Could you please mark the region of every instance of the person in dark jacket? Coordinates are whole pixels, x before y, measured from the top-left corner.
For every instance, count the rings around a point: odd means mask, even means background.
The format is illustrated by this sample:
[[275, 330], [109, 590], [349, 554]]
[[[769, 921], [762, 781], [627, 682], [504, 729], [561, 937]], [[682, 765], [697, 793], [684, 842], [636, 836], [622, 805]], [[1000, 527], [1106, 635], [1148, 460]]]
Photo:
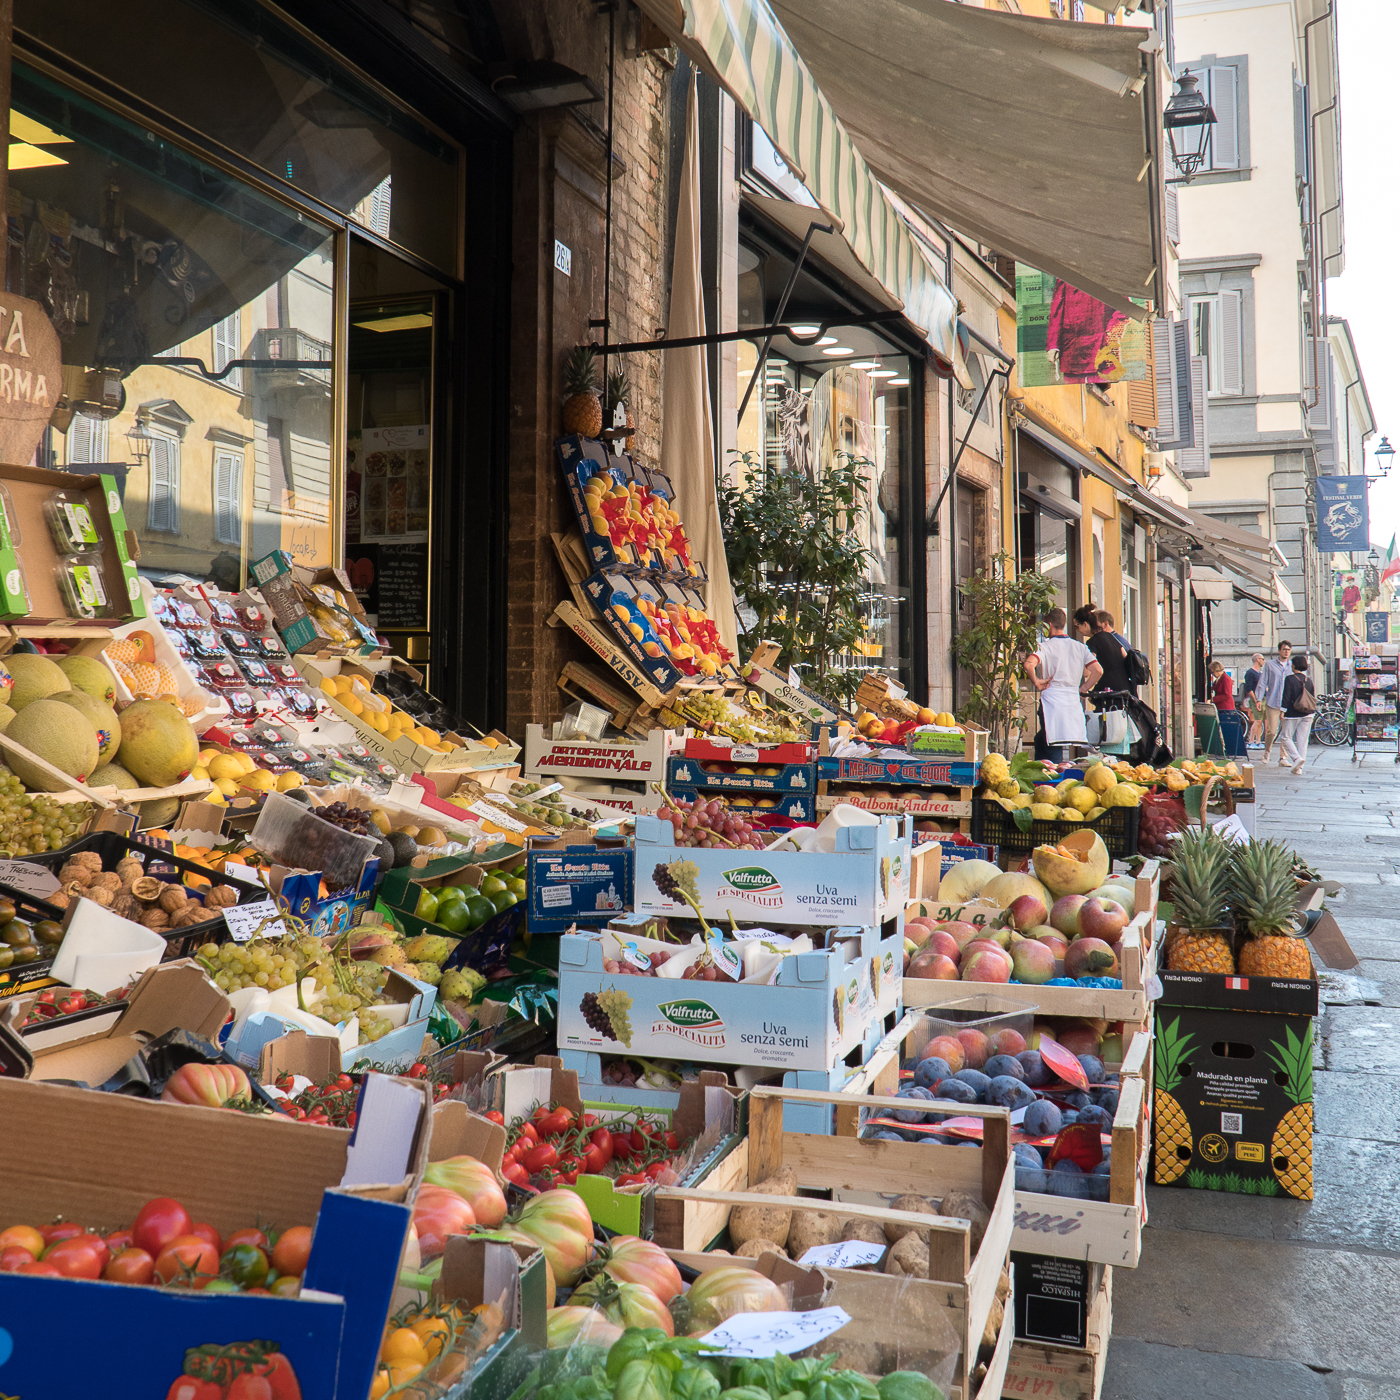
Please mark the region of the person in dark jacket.
[[1094, 693], [1109, 691], [1116, 692], [1127, 691], [1136, 696], [1136, 688], [1129, 679], [1127, 668], [1128, 649], [1126, 641], [1115, 632], [1115, 618], [1105, 610], [1099, 610], [1094, 614], [1093, 631], [1087, 640], [1087, 645], [1102, 669], [1102, 677], [1094, 687]]
[[1281, 723], [1280, 737], [1281, 751], [1285, 758], [1293, 760], [1292, 773], [1299, 776], [1303, 771], [1315, 709], [1312, 699], [1315, 694], [1311, 680], [1307, 677], [1308, 657], [1301, 653], [1292, 658], [1292, 673], [1285, 678], [1282, 696], [1283, 717]]

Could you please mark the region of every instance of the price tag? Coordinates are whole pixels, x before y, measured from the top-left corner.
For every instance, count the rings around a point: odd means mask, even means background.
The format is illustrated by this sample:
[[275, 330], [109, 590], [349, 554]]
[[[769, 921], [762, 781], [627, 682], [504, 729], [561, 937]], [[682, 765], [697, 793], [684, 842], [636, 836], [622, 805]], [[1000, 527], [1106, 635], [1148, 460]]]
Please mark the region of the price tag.
[[810, 1247], [797, 1262], [801, 1265], [812, 1267], [851, 1268], [877, 1263], [884, 1257], [886, 1247], [866, 1241], [850, 1241], [840, 1243]]
[[489, 821], [505, 830], [520, 834], [527, 830], [526, 824], [497, 807], [484, 801], [478, 801], [471, 804], [466, 810]]
[[742, 959], [732, 946], [724, 940], [721, 934], [713, 932], [709, 940], [709, 947], [716, 966], [738, 981], [742, 976]]
[[632, 941], [621, 947], [620, 958], [619, 960], [637, 968], [644, 973], [650, 971], [652, 964], [652, 959], [646, 954], [640, 951]]
[[225, 907], [223, 911], [224, 920], [234, 942], [247, 942], [261, 931], [260, 937], [276, 938], [288, 932], [285, 922], [279, 918], [265, 927], [261, 927], [268, 918], [278, 914], [277, 905], [270, 899], [248, 904]]
[[0, 882], [23, 893], [43, 898], [59, 890], [60, 882], [50, 870], [34, 863], [17, 860], [0, 860]]
[[241, 866], [234, 862], [230, 862], [225, 865], [223, 872], [224, 878], [238, 884], [262, 887], [264, 883], [256, 871], [250, 867]]
[[568, 907], [572, 901], [572, 888], [566, 885], [547, 886], [540, 890], [541, 905], [546, 908]]
[[844, 1327], [852, 1318], [843, 1308], [834, 1306], [803, 1312], [744, 1313], [734, 1316], [700, 1340], [719, 1348], [722, 1355], [759, 1358], [793, 1354], [817, 1343]]

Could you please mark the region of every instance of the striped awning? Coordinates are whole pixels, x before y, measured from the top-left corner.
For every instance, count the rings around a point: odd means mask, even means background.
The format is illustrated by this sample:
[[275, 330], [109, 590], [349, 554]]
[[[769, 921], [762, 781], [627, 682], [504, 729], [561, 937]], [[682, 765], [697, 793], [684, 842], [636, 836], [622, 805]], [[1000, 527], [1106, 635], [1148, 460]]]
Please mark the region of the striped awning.
[[848, 134], [765, 0], [638, 0], [641, 7], [705, 71], [713, 77], [766, 133], [790, 168], [835, 225], [861, 263], [895, 301], [909, 321], [919, 329], [936, 355], [970, 388], [956, 341], [956, 301], [935, 265]]

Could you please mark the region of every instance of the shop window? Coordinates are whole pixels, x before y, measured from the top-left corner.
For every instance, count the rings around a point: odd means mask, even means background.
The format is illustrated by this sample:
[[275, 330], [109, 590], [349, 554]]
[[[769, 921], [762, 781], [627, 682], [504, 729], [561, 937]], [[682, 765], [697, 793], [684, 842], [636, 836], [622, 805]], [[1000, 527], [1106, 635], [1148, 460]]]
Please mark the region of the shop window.
[[[238, 589], [252, 560], [280, 548], [307, 563], [331, 563], [334, 318], [333, 233], [321, 224], [17, 62], [13, 67], [12, 109], [36, 125], [49, 161], [10, 171], [10, 236], [49, 250], [42, 262], [12, 257], [6, 264], [7, 289], [42, 300], [59, 330], [65, 372], [104, 370], [120, 376], [125, 394], [124, 410], [104, 425], [77, 418], [67, 428], [67, 459], [128, 463], [124, 503], [141, 545], [141, 569], [156, 574], [176, 572]], [[155, 437], [148, 459], [128, 462], [127, 433], [138, 416]], [[235, 479], [218, 465], [229, 444], [253, 444]], [[222, 381], [212, 377], [240, 357], [276, 361], [274, 368], [237, 370]], [[266, 446], [274, 433], [283, 450], [275, 456]]]

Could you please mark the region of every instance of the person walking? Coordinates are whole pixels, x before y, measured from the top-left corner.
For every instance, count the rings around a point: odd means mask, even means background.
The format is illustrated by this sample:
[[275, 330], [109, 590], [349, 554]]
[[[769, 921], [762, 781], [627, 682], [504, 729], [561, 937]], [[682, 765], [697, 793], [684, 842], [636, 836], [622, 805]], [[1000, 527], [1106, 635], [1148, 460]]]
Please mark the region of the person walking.
[[[1266, 661], [1262, 669], [1257, 693], [1263, 698], [1265, 712], [1264, 764], [1268, 764], [1278, 735], [1283, 713], [1283, 687], [1290, 673], [1291, 642], [1279, 642], [1277, 656]], [[1279, 766], [1288, 766], [1287, 760], [1280, 754]]]
[[1292, 660], [1291, 674], [1286, 678], [1282, 693], [1283, 711], [1280, 744], [1284, 759], [1292, 764], [1292, 773], [1299, 776], [1303, 771], [1312, 724], [1315, 716], [1315, 694], [1313, 685], [1307, 674], [1308, 658], [1301, 654]]
[[1043, 741], [1037, 736], [1037, 749], [1044, 748], [1046, 757], [1058, 762], [1064, 759], [1063, 744], [1086, 744], [1087, 732], [1083, 697], [1102, 675], [1102, 667], [1084, 643], [1065, 634], [1067, 615], [1063, 609], [1054, 608], [1044, 616], [1049, 633], [1022, 665], [1040, 695]]
[[1263, 653], [1255, 653], [1252, 657], [1252, 666], [1245, 671], [1243, 690], [1238, 700], [1249, 721], [1248, 744], [1257, 748], [1262, 742], [1264, 711], [1258, 692], [1264, 661]]
[[1086, 643], [1102, 671], [1101, 679], [1093, 688], [1093, 693], [1108, 692], [1128, 692], [1136, 697], [1137, 687], [1130, 681], [1127, 666], [1129, 648], [1126, 639], [1116, 632], [1113, 615], [1103, 609], [1094, 613], [1093, 629]]

